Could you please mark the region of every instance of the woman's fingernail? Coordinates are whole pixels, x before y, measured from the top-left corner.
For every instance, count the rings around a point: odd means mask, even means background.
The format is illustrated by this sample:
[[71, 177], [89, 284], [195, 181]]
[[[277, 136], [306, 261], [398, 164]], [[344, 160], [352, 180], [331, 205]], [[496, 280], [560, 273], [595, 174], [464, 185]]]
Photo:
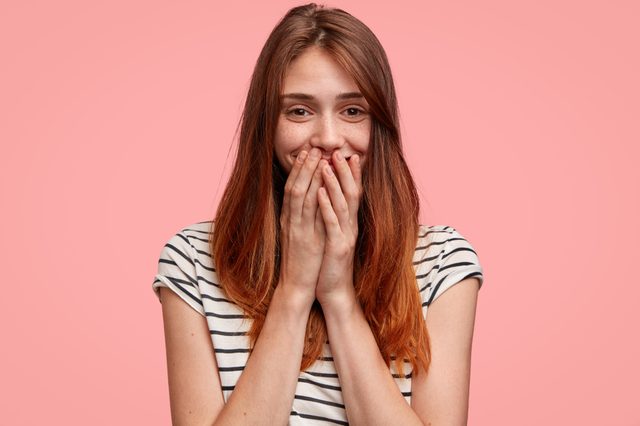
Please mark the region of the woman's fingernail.
[[342, 161], [343, 159], [343, 157], [340, 151], [337, 151], [336, 154], [336, 158], [338, 161]]
[[325, 165], [325, 170], [329, 176], [333, 175], [333, 172], [330, 166], [328, 164], [326, 167]]
[[355, 156], [354, 160], [355, 164], [359, 165], [360, 163], [360, 157], [356, 154], [354, 154], [354, 158]]
[[298, 156], [298, 162], [303, 163], [307, 156], [307, 152], [305, 151], [301, 151]]

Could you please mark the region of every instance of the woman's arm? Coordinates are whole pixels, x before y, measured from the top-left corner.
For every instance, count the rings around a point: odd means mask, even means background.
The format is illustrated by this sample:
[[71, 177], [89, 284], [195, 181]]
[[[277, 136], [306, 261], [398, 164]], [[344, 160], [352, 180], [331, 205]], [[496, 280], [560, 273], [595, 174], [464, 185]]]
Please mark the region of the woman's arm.
[[473, 278], [467, 279], [448, 290], [431, 304], [427, 312], [427, 323], [430, 333], [432, 347], [430, 373], [412, 378], [412, 400], [411, 407], [406, 403], [381, 356], [372, 332], [356, 299], [352, 281], [355, 244], [358, 231], [357, 213], [362, 193], [360, 158], [354, 154], [348, 163], [335, 152], [333, 159], [336, 166], [337, 177], [328, 169], [322, 174], [326, 187], [319, 191], [319, 204], [327, 232], [326, 248], [315, 295], [322, 306], [335, 365], [339, 376], [349, 423], [366, 425], [389, 424], [465, 425], [467, 417], [471, 346], [479, 281]]
[[220, 411], [224, 403], [213, 346], [205, 317], [189, 306], [175, 293], [170, 289], [161, 287], [160, 292], [164, 329], [172, 426], [189, 425], [208, 425], [212, 416]]
[[194, 311], [170, 291], [162, 291], [164, 319], [172, 419], [173, 425], [224, 425], [228, 424], [267, 425], [286, 425], [291, 411], [302, 355], [306, 325], [311, 306], [306, 298], [299, 297], [286, 286], [278, 285], [274, 293], [262, 330], [246, 365], [227, 404], [224, 403], [219, 376], [207, 323], [204, 317]]
[[468, 278], [454, 285], [432, 302], [427, 311], [426, 321], [431, 343], [431, 364], [428, 373], [416, 375], [412, 379], [412, 392], [411, 405], [426, 425], [467, 425], [472, 343], [479, 286], [478, 278]]
[[357, 214], [362, 194], [362, 174], [359, 156], [354, 154], [349, 161], [345, 161], [337, 151], [333, 157], [337, 176], [326, 168], [323, 177], [326, 188], [319, 191], [319, 204], [327, 233], [324, 256], [316, 290], [316, 296], [322, 307], [332, 354], [341, 385], [343, 398], [349, 423], [355, 425], [421, 425], [421, 421], [404, 399], [379, 351], [376, 341], [357, 300], [353, 283], [353, 262], [358, 232], [358, 221]]
[[373, 334], [358, 303], [354, 296], [340, 301], [336, 300], [332, 303], [323, 305], [323, 308], [331, 350], [340, 382], [349, 424], [356, 425], [422, 425], [421, 420], [406, 402], [381, 355]]
[[311, 305], [308, 298], [295, 294], [295, 290], [288, 290], [287, 286], [277, 285], [271, 301], [263, 327], [245, 367], [227, 403], [215, 420], [215, 425], [287, 425], [289, 418], [299, 375], [304, 345], [304, 338]]
[[[175, 423], [181, 424], [183, 419], [191, 421], [194, 409], [199, 419], [209, 418], [208, 424], [221, 424], [276, 425], [288, 423], [300, 369], [309, 314], [315, 298], [315, 288], [323, 257], [325, 233], [322, 217], [318, 211], [317, 192], [322, 182], [321, 170], [328, 162], [321, 159], [320, 150], [314, 147], [308, 155], [306, 151], [300, 151], [285, 184], [280, 223], [281, 241], [280, 279], [269, 305], [265, 321], [244, 369], [227, 403], [223, 402], [219, 378], [206, 321], [186, 314], [182, 306], [173, 303], [163, 308], [166, 329], [172, 331], [166, 335], [168, 363], [172, 399], [172, 411], [178, 419]], [[201, 408], [193, 408], [194, 401], [205, 401]]]
[[344, 402], [350, 424], [381, 425], [393, 424], [412, 425], [447, 425], [464, 426], [467, 422], [471, 351], [478, 287], [477, 278], [470, 278], [459, 283], [448, 290], [428, 308], [427, 321], [431, 342], [431, 363], [428, 375], [421, 374], [412, 378], [412, 390], [411, 407], [406, 403], [381, 356], [373, 335], [359, 305], [350, 298], [345, 302], [323, 306], [333, 358], [340, 380]]

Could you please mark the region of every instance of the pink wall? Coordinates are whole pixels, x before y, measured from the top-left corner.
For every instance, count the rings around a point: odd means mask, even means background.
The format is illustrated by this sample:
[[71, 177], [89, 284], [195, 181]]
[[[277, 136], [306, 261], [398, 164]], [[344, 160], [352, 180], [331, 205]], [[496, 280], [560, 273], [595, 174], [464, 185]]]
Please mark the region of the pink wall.
[[[399, 0], [390, 5], [363, 1], [333, 2], [363, 20], [378, 36], [390, 57], [399, 96], [406, 152], [423, 197], [423, 223], [454, 225], [478, 250], [486, 280], [480, 295], [473, 352], [470, 425], [640, 425], [637, 408], [640, 358], [637, 265], [640, 234], [640, 161], [639, 5], [633, 1], [425, 2]], [[150, 289], [160, 248], [180, 227], [212, 217], [231, 166], [230, 146], [256, 55], [274, 24], [294, 2], [245, 3], [120, 1], [23, 1], [4, 4], [0, 15], [0, 183], [2, 210], [0, 249], [4, 295], [0, 297], [2, 424], [170, 424], [161, 307]]]

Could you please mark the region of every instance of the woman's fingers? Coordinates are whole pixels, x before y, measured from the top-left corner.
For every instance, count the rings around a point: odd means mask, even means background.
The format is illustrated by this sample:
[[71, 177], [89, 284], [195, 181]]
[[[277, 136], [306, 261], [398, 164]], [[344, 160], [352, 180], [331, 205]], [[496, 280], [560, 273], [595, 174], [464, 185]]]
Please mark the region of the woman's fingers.
[[363, 191], [362, 184], [362, 172], [361, 163], [359, 155], [355, 154], [350, 158], [348, 163], [356, 186], [356, 197], [350, 200], [348, 199], [347, 201], [350, 205], [350, 207], [357, 211], [358, 210]]
[[321, 212], [327, 237], [331, 240], [337, 241], [340, 237], [342, 233], [341, 227], [337, 216], [332, 207], [332, 203], [327, 192], [326, 187], [321, 187], [318, 191], [318, 195], [319, 211]]
[[[345, 160], [336, 165], [336, 171], [340, 170], [342, 177], [339, 183], [338, 178], [329, 167], [324, 167], [323, 171], [325, 187], [332, 207], [339, 224], [343, 231], [349, 229], [352, 216], [356, 216], [354, 212], [347, 201], [350, 192], [357, 190], [352, 175]], [[325, 219], [327, 218], [324, 211], [323, 212]], [[341, 182], [344, 185], [341, 187]]]
[[306, 151], [301, 151], [298, 155], [290, 172], [284, 187], [283, 206], [282, 212], [287, 219], [290, 215], [290, 196], [291, 190], [296, 179], [308, 154]]
[[292, 223], [312, 223], [318, 216], [317, 212], [319, 207], [318, 189], [324, 184], [328, 200], [340, 227], [345, 230], [352, 226], [354, 220], [356, 220], [362, 192], [360, 159], [358, 155], [354, 154], [349, 161], [343, 158], [339, 151], [334, 152], [332, 159], [335, 169], [335, 175], [325, 160], [321, 159], [320, 150], [313, 148], [308, 154], [303, 150], [299, 155], [286, 182], [283, 203], [283, 209]]
[[317, 209], [316, 207], [315, 224], [315, 232], [322, 236], [326, 236], [326, 229], [321, 210], [320, 211], [319, 205]]
[[362, 191], [361, 180], [360, 157], [355, 153], [348, 161], [344, 159], [339, 151], [336, 151], [333, 155], [333, 163], [336, 170], [337, 177], [339, 182], [345, 199], [349, 207], [350, 212], [354, 214], [358, 211]]
[[289, 213], [290, 221], [297, 224], [302, 221], [302, 212], [303, 206], [313, 175], [321, 156], [320, 152], [317, 148], [313, 148], [301, 166], [300, 170], [296, 176], [290, 176], [286, 182], [292, 181], [288, 189], [285, 184], [285, 194], [289, 193]]
[[310, 223], [316, 218], [316, 214], [318, 209], [317, 192], [323, 182], [322, 171], [323, 167], [329, 163], [322, 158], [314, 171], [310, 185], [306, 196], [304, 200], [302, 212], [302, 220], [306, 223]]
[[[325, 222], [325, 226], [328, 238], [334, 241], [338, 241], [345, 235], [356, 234], [357, 232], [353, 227], [352, 215], [337, 178], [333, 173], [330, 167], [323, 167], [324, 186], [319, 192], [319, 206]], [[354, 217], [357, 225], [357, 215], [354, 211]]]

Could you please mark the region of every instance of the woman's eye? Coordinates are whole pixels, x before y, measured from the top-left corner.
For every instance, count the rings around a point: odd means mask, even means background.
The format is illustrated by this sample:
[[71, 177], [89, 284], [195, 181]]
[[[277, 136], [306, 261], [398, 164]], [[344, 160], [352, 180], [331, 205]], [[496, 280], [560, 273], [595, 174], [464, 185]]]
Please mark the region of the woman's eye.
[[364, 111], [358, 108], [352, 107], [346, 109], [347, 112], [350, 117], [358, 117], [356, 116], [361, 115], [365, 112]]
[[297, 117], [304, 117], [306, 116], [305, 113], [309, 112], [303, 108], [295, 108], [288, 111], [288, 114], [293, 115]]

